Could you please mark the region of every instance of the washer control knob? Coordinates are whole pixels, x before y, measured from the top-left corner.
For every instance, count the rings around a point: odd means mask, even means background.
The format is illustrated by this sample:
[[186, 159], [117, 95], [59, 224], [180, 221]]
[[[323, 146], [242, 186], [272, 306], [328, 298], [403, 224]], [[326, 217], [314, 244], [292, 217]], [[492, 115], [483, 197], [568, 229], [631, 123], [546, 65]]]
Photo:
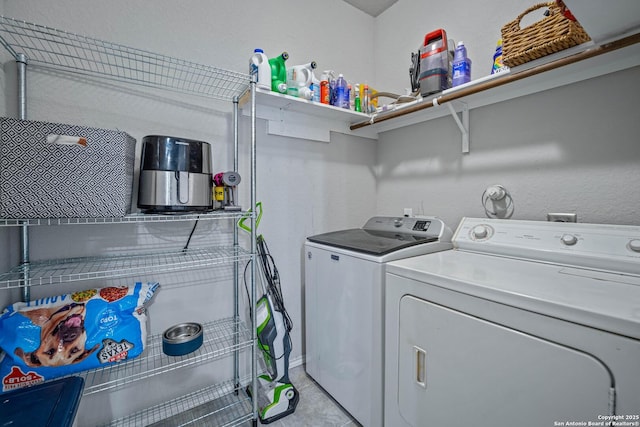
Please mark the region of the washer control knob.
[[578, 240], [576, 236], [569, 234], [565, 234], [561, 237], [561, 241], [564, 245], [568, 246], [572, 246], [576, 244]]
[[486, 225], [477, 225], [472, 229], [471, 233], [473, 238], [478, 239], [483, 239], [488, 237], [489, 231]]
[[631, 240], [628, 244], [629, 249], [630, 249], [635, 252], [640, 252], [640, 239], [633, 239], [635, 240]]
[[397, 227], [401, 227], [403, 224], [403, 219], [401, 218], [395, 218], [394, 221], [394, 226]]

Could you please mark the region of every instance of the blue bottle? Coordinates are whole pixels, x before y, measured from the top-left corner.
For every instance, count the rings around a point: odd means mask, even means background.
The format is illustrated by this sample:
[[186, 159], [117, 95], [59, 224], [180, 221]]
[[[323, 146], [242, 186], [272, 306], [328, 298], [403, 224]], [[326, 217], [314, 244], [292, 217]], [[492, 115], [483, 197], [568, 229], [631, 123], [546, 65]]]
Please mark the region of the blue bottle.
[[467, 56], [467, 50], [462, 41], [460, 41], [455, 49], [454, 58], [452, 66], [452, 86], [455, 87], [471, 81], [471, 60]]
[[341, 73], [340, 73], [336, 82], [336, 101], [335, 106], [343, 108], [349, 108], [348, 90], [346, 81]]

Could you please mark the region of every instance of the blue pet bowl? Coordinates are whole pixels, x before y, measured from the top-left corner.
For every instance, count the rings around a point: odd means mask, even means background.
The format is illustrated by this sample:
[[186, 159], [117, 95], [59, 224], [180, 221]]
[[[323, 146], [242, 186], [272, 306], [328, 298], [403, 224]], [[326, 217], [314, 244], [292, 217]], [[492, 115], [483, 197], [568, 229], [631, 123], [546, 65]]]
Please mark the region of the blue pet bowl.
[[190, 353], [198, 349], [203, 344], [203, 329], [201, 324], [192, 322], [188, 323], [183, 323], [175, 325], [167, 329], [163, 334], [163, 351], [166, 355], [173, 356], [182, 356]]

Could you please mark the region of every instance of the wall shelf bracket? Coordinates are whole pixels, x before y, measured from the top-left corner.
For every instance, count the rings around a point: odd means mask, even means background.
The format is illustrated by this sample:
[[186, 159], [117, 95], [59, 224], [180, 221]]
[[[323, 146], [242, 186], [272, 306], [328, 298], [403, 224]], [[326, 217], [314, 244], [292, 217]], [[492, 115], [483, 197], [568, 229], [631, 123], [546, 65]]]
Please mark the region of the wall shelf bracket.
[[[452, 116], [459, 128], [461, 132], [462, 136], [462, 153], [469, 153], [469, 110], [468, 106], [465, 102], [457, 101], [446, 102], [446, 104]], [[460, 105], [462, 120], [460, 118], [453, 105], [454, 102]]]

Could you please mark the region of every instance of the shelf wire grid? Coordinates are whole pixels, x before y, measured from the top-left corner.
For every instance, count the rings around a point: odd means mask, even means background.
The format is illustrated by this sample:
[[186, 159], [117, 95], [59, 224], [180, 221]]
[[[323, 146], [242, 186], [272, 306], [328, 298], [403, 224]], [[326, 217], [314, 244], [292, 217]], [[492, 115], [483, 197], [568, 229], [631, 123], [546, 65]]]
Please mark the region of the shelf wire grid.
[[[166, 426], [196, 426], [201, 427], [205, 426], [226, 427], [239, 425], [248, 421], [252, 420], [251, 398], [242, 387], [238, 388], [230, 381], [225, 383], [204, 388], [168, 402], [163, 403], [114, 421], [107, 425], [115, 427], [124, 426], [151, 426], [155, 427]], [[249, 381], [246, 378], [243, 382]]]
[[203, 220], [234, 219], [238, 219], [244, 216], [251, 216], [252, 212], [240, 211], [235, 212], [215, 211], [217, 212], [203, 213], [169, 214], [153, 214], [135, 213], [120, 217], [80, 218], [30, 218], [18, 219], [4, 218], [0, 219], [0, 226], [20, 226], [24, 225], [35, 226], [74, 225], [118, 224], [137, 223], [186, 221]]
[[251, 84], [249, 75], [183, 60], [109, 42], [11, 18], [0, 16], [0, 42], [17, 61], [21, 54], [26, 55], [28, 63], [67, 72], [168, 90], [230, 101], [246, 92]]
[[138, 253], [125, 255], [77, 258], [32, 262], [28, 264], [29, 278], [25, 285], [23, 273], [24, 266], [18, 266], [4, 274], [0, 274], [0, 289], [18, 288], [26, 286], [48, 285], [85, 280], [122, 277], [126, 276], [168, 272], [230, 263], [236, 261], [249, 261], [252, 254], [241, 247], [230, 247], [198, 248], [168, 252], [143, 254]]
[[[0, 42], [14, 59], [22, 61], [24, 55], [28, 63], [45, 69], [178, 92], [230, 101], [246, 93], [251, 82], [248, 75], [157, 54], [10, 18], [0, 16]], [[37, 273], [28, 283], [20, 286], [12, 275], [23, 272], [21, 266], [0, 277], [0, 288], [122, 276], [139, 273], [178, 270], [252, 258], [251, 253], [233, 248], [223, 253], [189, 249], [188, 253], [169, 254], [169, 262], [160, 255], [145, 256], [136, 255], [113, 257], [109, 260], [87, 258], [41, 263], [45, 271], [38, 274], [39, 263], [29, 264], [29, 274]], [[143, 413], [143, 418], [136, 420], [137, 415], [125, 418], [124, 424], [117, 422], [113, 425], [149, 425], [170, 418], [170, 425], [237, 425], [253, 418], [251, 402], [244, 390], [236, 390], [232, 382], [220, 386], [210, 387], [176, 400], [159, 405]], [[134, 381], [194, 363], [199, 363], [237, 350], [239, 346], [252, 347], [251, 333], [232, 323], [222, 329], [241, 330], [249, 338], [241, 339], [231, 347], [227, 342], [213, 348], [206, 344], [190, 357], [169, 363], [162, 357], [158, 367], [148, 356], [114, 368], [115, 380], [92, 379], [88, 382], [102, 384], [88, 387], [87, 394], [124, 382]], [[0, 226], [29, 225], [95, 224], [107, 223], [138, 222], [138, 218], [128, 217], [124, 219], [50, 219], [0, 220]], [[143, 372], [133, 380], [120, 378], [120, 372], [136, 367]], [[148, 347], [149, 354], [157, 354], [157, 336]], [[171, 221], [168, 217], [156, 217], [150, 220]], [[216, 329], [219, 324], [207, 325], [207, 330]], [[103, 262], [113, 262], [114, 265], [104, 266]], [[215, 421], [210, 418], [212, 414], [216, 415]], [[102, 371], [99, 376], [108, 375]], [[197, 259], [200, 253], [204, 258]], [[183, 415], [174, 415], [186, 411]]]
[[111, 365], [80, 374], [85, 380], [84, 395], [89, 395], [118, 387], [178, 369], [201, 364], [205, 362], [217, 359], [240, 350], [250, 348], [252, 341], [250, 332], [242, 321], [234, 318], [225, 318], [203, 324], [203, 345], [195, 351], [183, 356], [168, 356], [163, 353], [162, 346], [162, 334], [152, 335], [149, 339], [143, 355], [132, 360]]

